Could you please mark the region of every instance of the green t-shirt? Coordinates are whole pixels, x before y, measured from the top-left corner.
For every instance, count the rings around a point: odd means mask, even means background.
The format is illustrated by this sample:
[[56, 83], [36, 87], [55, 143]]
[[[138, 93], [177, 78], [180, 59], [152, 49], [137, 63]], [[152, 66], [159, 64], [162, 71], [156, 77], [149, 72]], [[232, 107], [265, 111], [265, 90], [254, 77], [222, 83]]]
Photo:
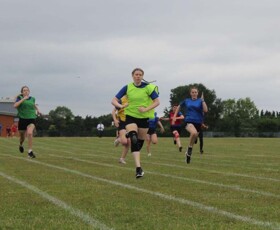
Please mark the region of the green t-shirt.
[[128, 100], [128, 107], [125, 108], [125, 114], [136, 118], [154, 118], [154, 109], [151, 109], [150, 111], [142, 113], [139, 112], [138, 109], [140, 106], [147, 107], [152, 104], [153, 101], [150, 96], [151, 95], [153, 91], [157, 89], [157, 86], [153, 85], [154, 84], [149, 84], [142, 88], [138, 87], [136, 87], [133, 83], [129, 83], [127, 87], [127, 93], [126, 93]]
[[[33, 97], [28, 97], [30, 98], [26, 100], [21, 103], [17, 108], [18, 112], [18, 116], [19, 118], [28, 119], [35, 119], [37, 116], [35, 106], [35, 98]], [[19, 96], [17, 100], [21, 100], [23, 97], [24, 96]]]

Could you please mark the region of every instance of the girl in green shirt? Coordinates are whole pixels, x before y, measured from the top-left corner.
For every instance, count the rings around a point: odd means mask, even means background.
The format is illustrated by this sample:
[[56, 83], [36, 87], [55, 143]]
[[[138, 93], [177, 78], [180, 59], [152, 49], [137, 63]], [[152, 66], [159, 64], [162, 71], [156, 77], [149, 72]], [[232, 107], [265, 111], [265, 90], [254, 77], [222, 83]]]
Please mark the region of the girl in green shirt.
[[[112, 100], [112, 104], [117, 108], [122, 109], [123, 107], [126, 117], [126, 129], [127, 135], [130, 139], [131, 152], [132, 152], [134, 158], [136, 169], [136, 178], [141, 178], [144, 174], [140, 162], [140, 151], [143, 146], [144, 141], [148, 130], [148, 119], [154, 117], [154, 108], [160, 104], [159, 97], [158, 88], [154, 85], [143, 81], [144, 72], [141, 68], [137, 68], [132, 71], [132, 76], [133, 82], [130, 83], [122, 88]], [[125, 105], [120, 104], [119, 100], [126, 95], [129, 102]]]
[[20, 136], [20, 141], [19, 150], [22, 154], [24, 151], [23, 143], [26, 135], [28, 139], [28, 156], [31, 158], [35, 158], [35, 156], [32, 150], [33, 138], [33, 133], [35, 129], [35, 121], [37, 117], [37, 115], [41, 113], [35, 103], [35, 98], [30, 96], [30, 91], [28, 87], [24, 85], [21, 89], [21, 94], [17, 96], [14, 106], [18, 111], [18, 115], [19, 119], [18, 128]]

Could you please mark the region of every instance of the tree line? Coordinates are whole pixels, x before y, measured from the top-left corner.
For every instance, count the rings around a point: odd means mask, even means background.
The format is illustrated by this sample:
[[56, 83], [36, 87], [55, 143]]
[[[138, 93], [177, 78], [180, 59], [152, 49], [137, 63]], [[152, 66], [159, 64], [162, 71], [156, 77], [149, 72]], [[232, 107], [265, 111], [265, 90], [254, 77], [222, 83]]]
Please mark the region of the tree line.
[[[237, 99], [231, 99], [223, 100], [217, 97], [215, 91], [207, 88], [202, 84], [191, 84], [189, 85], [181, 86], [171, 89], [170, 100], [170, 106], [163, 111], [167, 118], [169, 111], [174, 104], [178, 104], [184, 99], [189, 96], [189, 91], [192, 86], [198, 87], [200, 97], [203, 91], [205, 102], [207, 103], [209, 111], [205, 115], [205, 122], [209, 127], [208, 131], [214, 132], [217, 136], [220, 133], [226, 133], [226, 135], [239, 137], [242, 136], [273, 136], [273, 133], [277, 133], [280, 132], [280, 112], [276, 111], [259, 111], [252, 100], [249, 97]], [[104, 134], [106, 136], [115, 136], [116, 132], [116, 128], [112, 126], [112, 118], [111, 113], [97, 117], [87, 116], [84, 118], [80, 116], [75, 116], [70, 109], [64, 106], [58, 106], [55, 110], [51, 110], [47, 116], [42, 117], [38, 117], [37, 124], [37, 131], [39, 136], [96, 136], [96, 127], [99, 122], [102, 122], [106, 128]], [[164, 122], [165, 129], [169, 130], [169, 122]], [[169, 135], [167, 131], [164, 135]]]

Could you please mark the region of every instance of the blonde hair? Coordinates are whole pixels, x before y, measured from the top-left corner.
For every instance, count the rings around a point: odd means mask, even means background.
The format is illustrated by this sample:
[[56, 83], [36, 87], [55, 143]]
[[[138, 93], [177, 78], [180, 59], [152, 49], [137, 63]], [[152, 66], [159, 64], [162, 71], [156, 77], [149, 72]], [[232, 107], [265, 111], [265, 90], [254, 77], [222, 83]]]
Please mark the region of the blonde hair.
[[194, 89], [198, 90], [196, 91], [199, 92], [198, 88], [195, 86], [191, 86], [189, 92], [190, 92]]

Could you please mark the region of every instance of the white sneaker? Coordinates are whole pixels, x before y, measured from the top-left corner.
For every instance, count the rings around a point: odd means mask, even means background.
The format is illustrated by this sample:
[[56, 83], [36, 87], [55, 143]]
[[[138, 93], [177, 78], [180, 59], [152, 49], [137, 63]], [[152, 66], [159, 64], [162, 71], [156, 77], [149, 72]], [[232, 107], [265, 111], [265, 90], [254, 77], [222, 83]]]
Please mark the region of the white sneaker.
[[119, 163], [124, 164], [126, 164], [126, 161], [122, 158], [120, 158], [119, 161]]
[[116, 140], [115, 138], [114, 145], [116, 148], [118, 146], [120, 142], [119, 143], [118, 137]]
[[149, 157], [153, 154], [150, 153], [148, 153], [148, 157]]

